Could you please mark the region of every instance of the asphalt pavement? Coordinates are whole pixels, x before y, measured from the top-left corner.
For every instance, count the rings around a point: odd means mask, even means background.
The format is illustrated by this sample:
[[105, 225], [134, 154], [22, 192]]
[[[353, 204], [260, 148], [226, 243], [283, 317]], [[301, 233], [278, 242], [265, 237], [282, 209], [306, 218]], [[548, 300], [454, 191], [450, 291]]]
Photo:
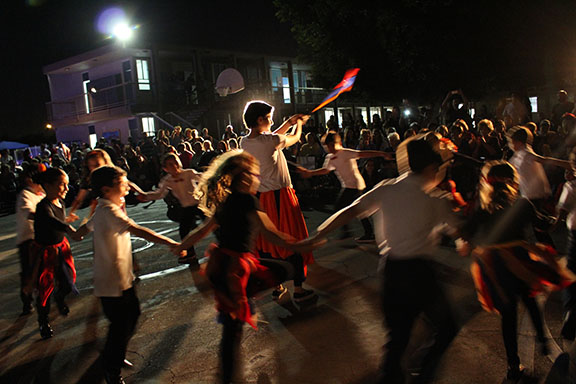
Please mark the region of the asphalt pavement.
[[[288, 294], [276, 303], [267, 291], [257, 298], [258, 330], [245, 326], [242, 344], [242, 374], [237, 383], [281, 384], [296, 383], [323, 384], [352, 384], [375, 383], [386, 335], [380, 308], [379, 294], [378, 257], [375, 244], [357, 245], [353, 239], [337, 240], [337, 234], [325, 247], [315, 252], [316, 263], [309, 268], [309, 277], [304, 286], [316, 290], [318, 298], [304, 304], [295, 304]], [[179, 264], [166, 247], [149, 243], [143, 239], [133, 238], [134, 253], [141, 266], [137, 291], [141, 301], [142, 313], [137, 331], [129, 345], [127, 357], [135, 366], [122, 370], [127, 383], [217, 383], [220, 331], [212, 295], [203, 273]], [[40, 338], [35, 313], [20, 317], [19, 282], [19, 264], [15, 242], [15, 215], [0, 217], [0, 383], [102, 383], [100, 352], [103, 347], [108, 324], [102, 313], [99, 301], [92, 294], [92, 237], [71, 245], [78, 273], [77, 284], [81, 295], [69, 298], [70, 315], [60, 316], [54, 306], [51, 316], [54, 337], [45, 341]], [[453, 249], [445, 247], [437, 257], [443, 268], [441, 277], [446, 286], [460, 329], [458, 335], [445, 355], [435, 383], [452, 384], [470, 383], [489, 384], [505, 382], [506, 362], [498, 316], [484, 312], [478, 303], [468, 268], [470, 260], [456, 255]], [[562, 312], [560, 294], [555, 292], [541, 298], [552, 354], [543, 357], [535, 340], [533, 328], [521, 305], [519, 315], [519, 339], [521, 360], [530, 373], [525, 383], [576, 383], [569, 375], [575, 371], [574, 346], [559, 338]], [[178, 238], [177, 224], [167, 220], [165, 203], [160, 201], [146, 208], [145, 204], [127, 208], [129, 216], [139, 223], [174, 239]], [[408, 355], [430, 334], [429, 326], [423, 321], [416, 326]], [[313, 229], [330, 215], [328, 210], [304, 211], [309, 229]], [[199, 243], [198, 253], [202, 252], [214, 238], [210, 237]], [[562, 251], [565, 232], [554, 233]], [[357, 222], [353, 227], [357, 236], [361, 235], [361, 226]]]

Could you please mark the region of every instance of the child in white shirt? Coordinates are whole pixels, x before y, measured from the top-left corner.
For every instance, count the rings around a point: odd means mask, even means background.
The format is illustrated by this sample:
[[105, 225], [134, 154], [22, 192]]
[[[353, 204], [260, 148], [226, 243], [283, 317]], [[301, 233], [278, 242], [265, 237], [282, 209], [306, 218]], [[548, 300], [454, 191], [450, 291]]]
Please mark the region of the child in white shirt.
[[134, 332], [140, 312], [140, 304], [133, 285], [132, 251], [130, 234], [143, 238], [149, 241], [174, 247], [178, 243], [147, 228], [140, 226], [130, 219], [123, 210], [124, 198], [130, 189], [125, 171], [118, 167], [104, 166], [93, 171], [90, 178], [92, 189], [98, 197], [98, 204], [94, 213], [87, 223], [78, 229], [75, 237], [80, 238], [89, 232], [94, 230], [94, 294], [101, 299], [103, 310], [110, 322], [110, 326], [103, 354], [105, 376], [107, 383], [124, 383], [121, 374], [121, 367], [125, 359], [127, 345]]

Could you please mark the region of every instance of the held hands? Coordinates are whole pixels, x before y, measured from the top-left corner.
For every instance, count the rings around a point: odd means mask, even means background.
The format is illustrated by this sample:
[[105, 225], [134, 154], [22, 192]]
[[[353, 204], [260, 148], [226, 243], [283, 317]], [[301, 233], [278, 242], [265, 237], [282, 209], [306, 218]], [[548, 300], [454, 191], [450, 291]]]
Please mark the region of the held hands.
[[70, 223], [75, 221], [79, 219], [79, 215], [78, 217], [75, 213], [71, 213], [65, 218], [65, 222], [68, 223]]
[[321, 247], [327, 243], [327, 240], [324, 238], [320, 238], [316, 235], [310, 237], [307, 239], [294, 243], [290, 246], [291, 250], [300, 253], [305, 253], [310, 252], [317, 248]]
[[298, 114], [291, 116], [288, 120], [288, 121], [290, 125], [294, 125], [298, 123], [299, 122], [301, 122], [302, 125], [305, 125], [308, 120], [311, 116], [309, 115], [299, 114]]
[[175, 242], [173, 244], [169, 245], [171, 251], [174, 255], [179, 257], [183, 257], [187, 256], [187, 250], [182, 248], [181, 243]]

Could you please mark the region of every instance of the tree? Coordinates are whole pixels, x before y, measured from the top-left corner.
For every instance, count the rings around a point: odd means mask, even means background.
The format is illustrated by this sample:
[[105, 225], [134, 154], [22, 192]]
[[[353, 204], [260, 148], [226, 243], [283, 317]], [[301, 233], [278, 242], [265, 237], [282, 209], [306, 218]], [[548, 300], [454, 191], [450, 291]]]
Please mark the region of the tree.
[[[357, 89], [374, 98], [385, 99], [407, 97], [425, 100], [441, 98], [447, 89], [463, 88], [467, 93], [478, 96], [497, 90], [520, 90], [530, 86], [541, 85], [552, 78], [569, 78], [574, 75], [573, 55], [557, 54], [570, 50], [576, 40], [575, 12], [569, 1], [551, 0], [546, 2], [513, 0], [505, 2], [490, 0], [472, 2], [451, 0], [397, 0], [393, 2], [368, 0], [296, 0], [288, 1], [274, 0], [280, 20], [290, 23], [292, 31], [299, 45], [302, 58], [313, 65], [316, 83], [328, 87], [337, 82], [346, 68], [359, 67], [363, 70], [357, 81]], [[558, 76], [545, 76], [544, 64], [551, 56], [556, 58], [552, 72]]]

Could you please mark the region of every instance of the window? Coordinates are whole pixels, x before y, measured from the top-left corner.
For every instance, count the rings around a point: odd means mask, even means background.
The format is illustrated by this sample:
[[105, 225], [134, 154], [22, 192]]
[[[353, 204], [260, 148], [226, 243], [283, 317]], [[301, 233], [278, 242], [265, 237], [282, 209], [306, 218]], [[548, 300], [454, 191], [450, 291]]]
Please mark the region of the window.
[[142, 120], [142, 131], [149, 137], [154, 137], [155, 135], [155, 131], [154, 118], [152, 117], [143, 117]]
[[90, 102], [88, 90], [88, 86], [90, 82], [88, 72], [86, 72], [82, 74], [83, 85], [83, 89], [85, 108], [86, 114], [90, 114]]
[[328, 122], [331, 116], [334, 116], [334, 108], [324, 108], [324, 117], [326, 122]]
[[147, 91], [151, 90], [150, 83], [149, 69], [148, 64], [148, 60], [144, 59], [136, 59], [136, 63], [138, 82], [138, 89], [142, 91]]
[[536, 96], [532, 97], [529, 97], [530, 105], [531, 103], [531, 108], [533, 113], [538, 113], [538, 97]]

